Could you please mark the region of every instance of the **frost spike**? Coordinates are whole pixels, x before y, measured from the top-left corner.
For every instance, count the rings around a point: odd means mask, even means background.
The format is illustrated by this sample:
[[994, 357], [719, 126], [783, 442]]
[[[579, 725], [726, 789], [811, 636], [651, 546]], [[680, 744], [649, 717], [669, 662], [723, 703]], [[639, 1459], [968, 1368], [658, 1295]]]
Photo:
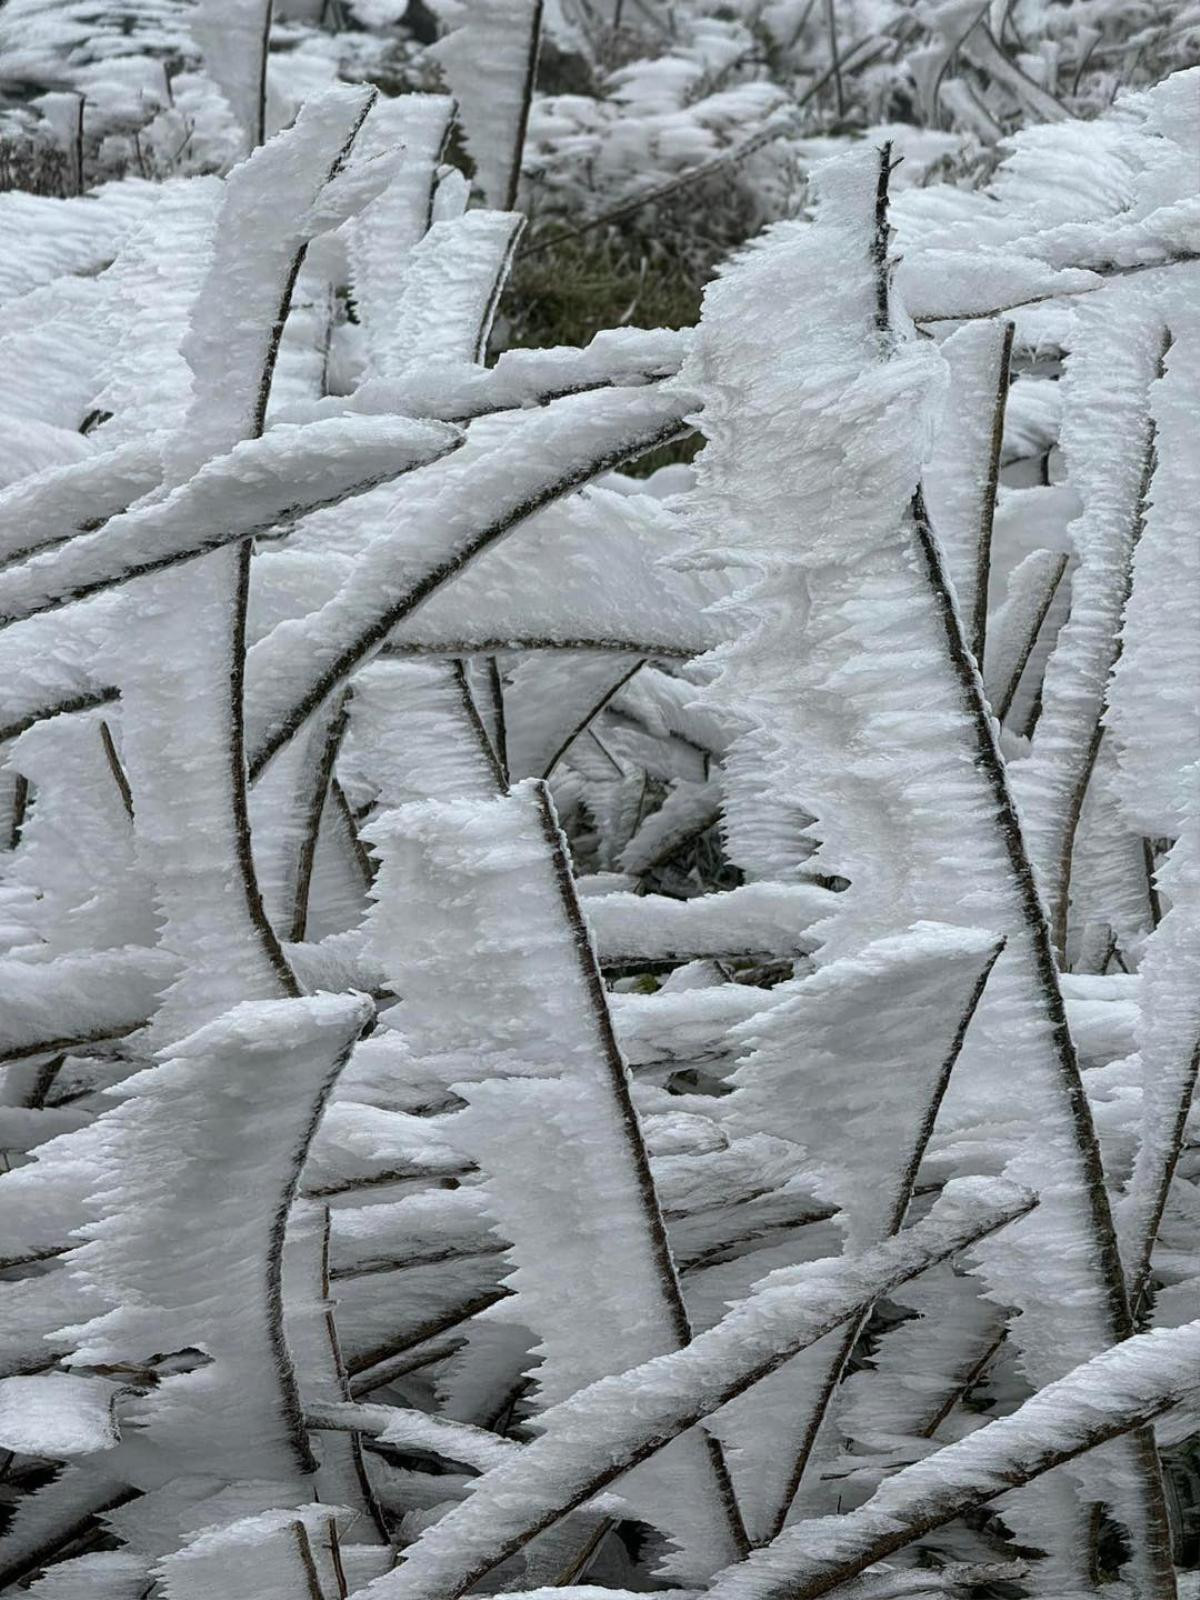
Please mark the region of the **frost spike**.
[[1010, 574], [1006, 596], [995, 617], [986, 655], [985, 692], [997, 720], [1003, 722], [1011, 709], [1020, 681], [1070, 559], [1065, 553], [1035, 549]]
[[923, 479], [926, 501], [954, 583], [972, 653], [981, 665], [984, 659], [992, 536], [1014, 327], [1011, 321], [965, 325], [940, 346], [950, 372], [950, 388], [933, 458], [926, 465]]
[[57, 1478], [20, 1503], [0, 1542], [0, 1587], [9, 1588], [29, 1576], [95, 1527], [96, 1518], [136, 1497], [139, 1492], [115, 1478], [70, 1465]]
[[1151, 384], [1162, 369], [1170, 339], [1154, 306], [1111, 294], [1076, 313], [1080, 339], [1067, 364], [1067, 392], [1078, 389], [1077, 405], [1068, 411], [1063, 440], [1071, 480], [1079, 486], [1084, 511], [1070, 528], [1081, 558], [1072, 576], [1071, 610], [1048, 663], [1042, 686], [1041, 710], [1028, 758], [1014, 765], [1012, 777], [1028, 848], [1058, 953], [1065, 952], [1072, 853], [1082, 807], [1101, 741], [1110, 675], [1120, 655], [1120, 620], [1131, 589], [1133, 558], [1145, 519], [1155, 463], [1155, 427], [1148, 398]]
[[542, 15], [542, 0], [473, 0], [469, 6], [460, 2], [443, 7], [451, 30], [427, 52], [439, 63], [459, 104], [467, 148], [475, 165], [477, 181], [488, 206], [505, 211], [513, 211], [517, 197], [525, 135], [536, 70]]

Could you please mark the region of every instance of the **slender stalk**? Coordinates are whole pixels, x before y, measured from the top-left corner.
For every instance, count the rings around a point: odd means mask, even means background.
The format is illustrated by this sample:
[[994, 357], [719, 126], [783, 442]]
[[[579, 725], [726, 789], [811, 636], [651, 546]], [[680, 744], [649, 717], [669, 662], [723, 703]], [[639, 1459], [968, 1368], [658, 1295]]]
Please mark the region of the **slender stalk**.
[[29, 803], [30, 789], [29, 781], [24, 774], [16, 773], [14, 780], [7, 849], [14, 850], [19, 846]]
[[106, 758], [128, 819], [132, 822], [134, 818], [134, 811], [131, 787], [119, 757], [108, 722], [103, 720], [100, 724], [100, 735]]
[[[639, 1121], [631, 1098], [629, 1074], [612, 1025], [604, 982], [574, 884], [570, 861], [546, 782], [540, 780], [533, 785], [544, 836], [551, 857], [561, 908], [572, 937], [580, 973], [590, 1001], [593, 1024], [607, 1069], [610, 1087], [632, 1163], [645, 1227], [658, 1272], [659, 1286], [678, 1346], [689, 1344], [692, 1333]], [[704, 1439], [733, 1546], [744, 1554], [751, 1548], [721, 1448], [716, 1439], [706, 1433]]]
[[1192, 1108], [1200, 1069], [1200, 1040], [1198, 1040], [1190, 1056], [1182, 1090], [1178, 1099], [1170, 1140], [1160, 1169], [1152, 1203], [1142, 1238], [1138, 1242], [1138, 1253], [1130, 1275], [1130, 1299], [1135, 1317], [1141, 1319], [1145, 1313], [1149, 1290], [1153, 1248], [1158, 1235], [1170, 1190], [1183, 1148], [1187, 1121]]
[[66, 696], [54, 702], [46, 703], [0, 727], [0, 744], [7, 743], [39, 722], [53, 716], [89, 710], [116, 702], [119, 698], [119, 690], [113, 686]]
[[293, 943], [302, 942], [306, 936], [309, 898], [322, 817], [324, 813], [335, 764], [348, 722], [349, 712], [349, 695], [348, 691], [331, 719], [313, 777], [308, 814], [297, 865], [289, 939]]
[[265, 139], [269, 42], [273, 16], [273, 0], [262, 0], [263, 6], [259, 41], [257, 97], [255, 124], [252, 134], [254, 146], [261, 145]]
[[326, 1600], [321, 1584], [307, 1530], [303, 1522], [296, 1520], [290, 1524], [295, 1540], [310, 1600]]
[[237, 552], [237, 585], [234, 605], [229, 687], [230, 699], [230, 733], [228, 751], [231, 804], [235, 831], [238, 877], [248, 918], [284, 995], [293, 998], [299, 997], [301, 991], [265, 909], [254, 863], [249, 811], [245, 741], [244, 692], [247, 614], [252, 545], [247, 539]]
[[453, 639], [436, 639], [429, 642], [400, 639], [391, 641], [380, 653], [387, 656], [494, 657], [500, 652], [589, 651], [600, 653], [633, 653], [650, 660], [691, 660], [698, 649], [663, 640], [654, 641], [631, 636], [624, 638], [599, 634], [569, 637], [523, 634], [506, 637], [483, 635], [476, 637], [461, 634]]
[[845, 100], [840, 57], [836, 13], [836, 0], [825, 0], [826, 22], [831, 62], [831, 69], [835, 90], [836, 111], [839, 123], [845, 119]]
[[979, 667], [983, 668], [986, 640], [991, 552], [1011, 365], [1011, 356], [1015, 326], [1010, 320], [1005, 325], [1000, 357], [997, 391], [994, 400], [988, 468], [979, 527], [977, 531], [976, 582], [970, 637], [971, 647]]
[[549, 778], [561, 758], [574, 742], [589, 726], [611, 700], [646, 663], [642, 660], [638, 660], [604, 693], [579, 722], [564, 738], [541, 774], [542, 779]]
[[502, 760], [482, 719], [467, 679], [463, 663], [458, 659], [451, 664], [466, 720], [491, 771], [498, 793], [506, 793], [508, 785], [506, 760]]
[[331, 1516], [328, 1521], [327, 1528], [331, 1564], [333, 1568], [338, 1591], [339, 1600], [348, 1600], [349, 1586], [342, 1558], [340, 1538], [335, 1517]]
[[686, 428], [682, 401], [677, 415], [648, 427], [640, 436], [626, 437], [620, 444], [596, 451], [585, 463], [556, 477], [551, 476], [524, 501], [483, 522], [465, 545], [411, 582], [400, 596], [370, 619], [287, 710], [270, 726], [251, 755], [249, 772], [252, 782], [339, 683], [381, 647], [395, 627], [503, 537], [537, 511], [596, 476], [679, 436]]
[[497, 656], [494, 652], [487, 657], [487, 671], [489, 691], [491, 700], [495, 753], [506, 788], [510, 780], [504, 688]]
[[536, 78], [543, 10], [542, 0], [533, 0], [530, 18], [530, 30], [521, 93], [520, 105], [511, 156], [511, 162], [502, 209], [514, 212], [517, 203], [524, 147]]
[[[999, 939], [969, 998], [940, 1071], [917, 1133], [917, 1137], [900, 1180], [884, 1236], [894, 1237], [900, 1230], [912, 1198], [918, 1174], [955, 1064], [991, 973], [1006, 941]], [[847, 1323], [838, 1348], [830, 1360], [780, 1503], [769, 1529], [768, 1538], [775, 1538], [781, 1532], [789, 1514], [830, 1403], [842, 1379], [847, 1362], [865, 1330], [874, 1306], [869, 1304]]]

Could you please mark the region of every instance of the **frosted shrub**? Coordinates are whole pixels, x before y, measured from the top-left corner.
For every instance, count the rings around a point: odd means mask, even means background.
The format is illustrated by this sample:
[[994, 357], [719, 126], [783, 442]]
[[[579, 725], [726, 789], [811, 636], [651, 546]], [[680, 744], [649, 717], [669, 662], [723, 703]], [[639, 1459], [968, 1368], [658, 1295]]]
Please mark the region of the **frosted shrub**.
[[[0, 255], [0, 331], [12, 380], [0, 404], [13, 455], [0, 491], [0, 737], [3, 741], [0, 1434], [10, 1521], [0, 1541], [1, 1580], [46, 1600], [454, 1600], [470, 1592], [683, 1590], [728, 1600], [993, 1594], [1173, 1596], [1184, 1543], [1169, 1517], [1162, 1462], [1193, 1436], [1200, 1354], [1192, 1100], [1200, 1051], [1195, 770], [1198, 72], [1181, 73], [1086, 124], [1061, 117], [1016, 135], [987, 187], [891, 187], [892, 146], [869, 138], [816, 169], [811, 212], [773, 229], [713, 282], [695, 331], [616, 329], [575, 347], [488, 354], [489, 332], [523, 227], [515, 203], [527, 95], [500, 66], [490, 119], [462, 113], [488, 209], [442, 159], [456, 110], [447, 96], [328, 87], [263, 144], [244, 100], [244, 157], [222, 175], [112, 185], [90, 197], [0, 196], [0, 214], [43, 248]], [[640, 482], [619, 469], [699, 428], [698, 461]], [[442, 42], [450, 78], [471, 63], [473, 16]], [[535, 33], [507, 32], [519, 64]]]

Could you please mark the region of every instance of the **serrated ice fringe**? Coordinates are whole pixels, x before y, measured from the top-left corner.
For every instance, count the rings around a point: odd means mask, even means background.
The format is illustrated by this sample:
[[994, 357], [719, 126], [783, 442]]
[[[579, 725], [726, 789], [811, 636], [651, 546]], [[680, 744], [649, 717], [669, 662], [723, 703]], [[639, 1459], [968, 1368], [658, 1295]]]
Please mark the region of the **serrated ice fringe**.
[[349, 228], [349, 251], [355, 300], [365, 333], [370, 371], [376, 377], [393, 376], [404, 363], [397, 350], [395, 308], [405, 291], [411, 252], [430, 227], [437, 168], [453, 115], [454, 103], [448, 96], [409, 93], [382, 97], [372, 106], [357, 143], [357, 160], [368, 161], [396, 146], [404, 150], [403, 159], [387, 187], [361, 211]]
[[1116, 791], [1130, 824], [1146, 836], [1176, 837], [1182, 829], [1191, 784], [1187, 768], [1200, 739], [1200, 715], [1192, 688], [1200, 673], [1200, 549], [1194, 536], [1196, 506], [1200, 501], [1200, 468], [1193, 438], [1200, 350], [1200, 322], [1195, 311], [1196, 279], [1186, 268], [1187, 283], [1163, 301], [1172, 341], [1162, 378], [1151, 386], [1150, 405], [1155, 431], [1157, 459], [1143, 533], [1133, 557], [1133, 583], [1121, 630], [1122, 653], [1111, 678], [1106, 725], [1117, 749]]
[[194, 1472], [227, 1478], [286, 1480], [311, 1469], [282, 1331], [279, 1285], [283, 1223], [317, 1119], [351, 1043], [373, 1010], [361, 996], [319, 995], [301, 1000], [244, 1004], [175, 1046], [171, 1059], [122, 1083], [120, 1104], [87, 1128], [44, 1147], [41, 1162], [75, 1164], [83, 1157], [91, 1171], [90, 1222], [72, 1256], [72, 1271], [112, 1308], [71, 1331], [74, 1363], [139, 1365], [172, 1350], [197, 1349], [210, 1358], [191, 1371], [167, 1377], [131, 1410], [139, 1426], [140, 1446]]
[[531, 93], [541, 9], [540, 0], [473, 0], [469, 6], [458, 0], [444, 0], [438, 8], [450, 30], [428, 53], [438, 62], [459, 105], [468, 151], [475, 166], [476, 180], [488, 206], [499, 207], [512, 205], [519, 175], [527, 94]]
[[[566, 869], [548, 801], [528, 782], [499, 799], [410, 805], [381, 817], [371, 832], [382, 859], [371, 923], [374, 948], [403, 997], [397, 1020], [421, 1065], [453, 1086], [466, 1108], [441, 1123], [445, 1138], [481, 1169], [483, 1191], [514, 1266], [505, 1283], [515, 1294], [514, 1311], [537, 1339], [536, 1393], [544, 1406], [602, 1375], [678, 1346], [688, 1333], [656, 1198], [647, 1191], [649, 1168], [636, 1113], [629, 1099], [627, 1069], [610, 1034], [603, 992], [591, 984], [585, 931], [572, 924], [571, 891], [558, 880]], [[640, 1486], [634, 1502], [679, 1545], [668, 1570], [700, 1578], [734, 1553], [712, 1465], [700, 1441], [688, 1441]]]
[[1164, 325], [1157, 299], [1117, 289], [1081, 305], [1075, 312], [1076, 336], [1063, 377], [1067, 402], [1062, 439], [1071, 485], [1080, 496], [1082, 512], [1069, 531], [1080, 561], [1072, 576], [1071, 611], [1048, 663], [1042, 687], [1042, 709], [1028, 758], [1014, 764], [1012, 778], [1026, 840], [1043, 899], [1052, 918], [1062, 918], [1069, 868], [1063, 853], [1070, 848], [1076, 806], [1088, 777], [1091, 742], [1103, 709], [1107, 680], [1116, 656], [1122, 611], [1129, 591], [1130, 567], [1138, 536], [1153, 438], [1148, 395], [1163, 351]]

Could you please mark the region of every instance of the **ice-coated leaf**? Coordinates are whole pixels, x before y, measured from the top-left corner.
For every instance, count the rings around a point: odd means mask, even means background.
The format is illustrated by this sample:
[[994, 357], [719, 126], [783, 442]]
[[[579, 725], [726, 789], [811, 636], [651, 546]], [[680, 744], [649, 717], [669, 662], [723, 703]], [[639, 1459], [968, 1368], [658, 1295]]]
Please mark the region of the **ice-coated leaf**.
[[1148, 393], [1164, 354], [1166, 333], [1156, 299], [1114, 291], [1076, 310], [1077, 335], [1063, 381], [1071, 399], [1062, 434], [1070, 481], [1082, 500], [1082, 514], [1069, 530], [1080, 559], [1072, 578], [1071, 612], [1048, 662], [1041, 695], [1042, 709], [1028, 757], [1013, 766], [1013, 784], [1032, 861], [1057, 944], [1064, 944], [1072, 844], [1100, 737], [1108, 677], [1117, 655], [1120, 618], [1130, 591], [1133, 555], [1140, 536], [1153, 472], [1154, 436]]
[[588, 901], [588, 917], [602, 963], [609, 966], [681, 962], [705, 957], [757, 957], [776, 960], [808, 953], [815, 947], [823, 919], [834, 909], [835, 895], [813, 884], [756, 883], [682, 902], [666, 896], [617, 892]]
[[[1141, 972], [1141, 1006], [1136, 1036], [1142, 1084], [1141, 1122], [1137, 1155], [1126, 1192], [1118, 1208], [1119, 1229], [1133, 1297], [1140, 1302], [1148, 1287], [1151, 1252], [1181, 1151], [1200, 1067], [1200, 1016], [1195, 1003], [1200, 947], [1198, 913], [1197, 810], [1194, 796], [1185, 812], [1182, 831], [1158, 876], [1161, 888], [1170, 895], [1170, 908], [1146, 943]], [[1190, 769], [1193, 786], [1197, 769]]]
[[161, 453], [156, 441], [140, 438], [84, 459], [50, 467], [22, 478], [0, 494], [0, 547], [5, 563], [18, 560], [44, 545], [53, 545], [93, 521], [116, 515], [158, 484], [162, 471]]
[[143, 1026], [155, 1010], [159, 996], [175, 975], [178, 966], [167, 952], [135, 946], [56, 957], [52, 962], [11, 958], [0, 960], [0, 992], [4, 1022], [0, 1026], [0, 1060], [11, 1060], [120, 1037]]
[[475, 168], [476, 181], [488, 205], [511, 210], [516, 200], [529, 105], [537, 59], [542, 8], [540, 0], [442, 0], [437, 9], [450, 30], [431, 50], [460, 106], [467, 147]]
[[287, 742], [339, 682], [378, 651], [390, 632], [435, 592], [532, 513], [610, 467], [678, 434], [689, 400], [651, 388], [570, 396], [519, 421], [492, 448], [468, 453], [461, 462], [452, 457], [414, 474], [336, 596], [309, 617], [281, 624], [248, 654], [248, 745], [253, 774]]
[[1068, 562], [1067, 554], [1039, 549], [1030, 552], [1014, 569], [1009, 577], [1003, 602], [997, 610], [990, 628], [985, 663], [985, 685], [990, 707], [997, 719], [1003, 721], [1013, 704], [1020, 681]]
[[71, 1331], [75, 1364], [138, 1367], [189, 1350], [197, 1357], [130, 1406], [128, 1415], [138, 1434], [138, 1448], [219, 1477], [286, 1480], [313, 1467], [300, 1415], [295, 1378], [284, 1338], [280, 1293], [284, 1223], [312, 1133], [335, 1077], [370, 1011], [362, 998], [327, 996], [244, 1005], [176, 1046], [172, 1058], [121, 1085], [121, 1104], [81, 1133], [67, 1136], [43, 1152], [44, 1163], [85, 1159], [91, 1171], [92, 1221], [72, 1258], [72, 1270], [111, 1308]]
[[1181, 831], [1189, 792], [1188, 768], [1197, 737], [1195, 700], [1186, 687], [1195, 677], [1197, 581], [1197, 548], [1191, 533], [1200, 486], [1190, 431], [1196, 410], [1198, 327], [1191, 298], [1180, 289], [1164, 303], [1172, 342], [1165, 356], [1163, 376], [1150, 387], [1150, 411], [1154, 429], [1156, 461], [1141, 536], [1133, 553], [1132, 586], [1121, 629], [1121, 654], [1110, 683], [1105, 725], [1117, 751], [1116, 791], [1127, 819], [1145, 836], [1177, 837]]
[[263, 142], [266, 95], [267, 55], [272, 6], [271, 0], [201, 0], [191, 10], [187, 24], [203, 57], [205, 69], [230, 105], [242, 134], [245, 151]]
[[959, 329], [940, 347], [950, 375], [946, 406], [932, 459], [926, 465], [922, 479], [931, 519], [942, 545], [970, 647], [981, 665], [984, 655], [993, 520], [1008, 383], [1013, 324], [987, 321]]
[[350, 255], [355, 299], [364, 327], [371, 370], [377, 377], [393, 377], [405, 363], [397, 351], [396, 307], [408, 283], [411, 254], [430, 226], [438, 164], [449, 130], [454, 104], [448, 97], [413, 93], [379, 98], [369, 113], [357, 145], [358, 160], [368, 160], [398, 145], [404, 150], [403, 161], [385, 189], [350, 224]]
[[930, 1216], [903, 1235], [861, 1255], [788, 1269], [770, 1275], [716, 1326], [696, 1336], [685, 1349], [657, 1356], [619, 1375], [601, 1378], [542, 1415], [542, 1433], [512, 1461], [484, 1475], [464, 1504], [426, 1532], [398, 1570], [368, 1588], [369, 1600], [446, 1600], [464, 1592], [529, 1537], [589, 1499], [746, 1388], [894, 1286], [963, 1249], [987, 1231], [1005, 1226], [1032, 1203], [1030, 1196], [1003, 1181], [962, 1180], [948, 1187]]
[[[638, 1119], [552, 806], [543, 786], [527, 782], [497, 799], [432, 802], [387, 813], [372, 825], [371, 837], [383, 857], [372, 924], [374, 946], [403, 1000], [398, 1018], [412, 1052], [465, 1101], [465, 1108], [442, 1122], [444, 1137], [481, 1169], [487, 1204], [511, 1250], [514, 1314], [534, 1335], [539, 1363], [534, 1374], [541, 1405], [552, 1403], [601, 1376], [687, 1342], [689, 1326]], [[677, 1544], [670, 1570], [703, 1576], [742, 1548], [720, 1458], [697, 1437], [674, 1449], [671, 1462], [634, 1492], [634, 1503]]]
[[305, 426], [278, 426], [264, 437], [247, 440], [201, 467], [193, 477], [165, 497], [112, 517], [95, 533], [80, 533], [66, 543], [0, 573], [0, 622], [14, 622], [227, 546], [309, 512], [314, 506], [337, 501], [367, 491], [447, 452], [459, 441], [454, 429], [403, 418], [347, 417], [314, 422]]
[[523, 219], [512, 212], [475, 210], [455, 218], [435, 222], [408, 254], [403, 285], [395, 303], [389, 307], [388, 366], [402, 380], [408, 370], [435, 369], [441, 363], [481, 362]]

